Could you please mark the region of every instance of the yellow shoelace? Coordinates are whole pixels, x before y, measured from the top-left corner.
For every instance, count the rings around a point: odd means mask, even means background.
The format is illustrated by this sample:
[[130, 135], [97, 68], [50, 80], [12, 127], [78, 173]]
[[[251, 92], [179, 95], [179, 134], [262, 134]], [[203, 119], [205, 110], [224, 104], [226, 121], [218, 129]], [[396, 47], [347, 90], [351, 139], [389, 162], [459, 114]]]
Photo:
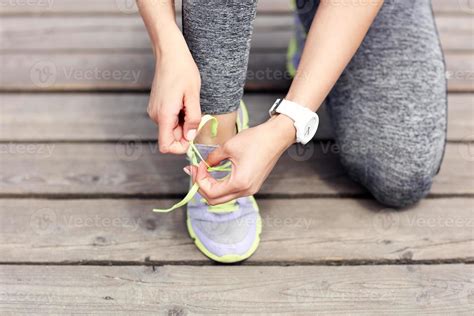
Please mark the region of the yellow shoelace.
[[[190, 145], [188, 151], [188, 156], [191, 157], [191, 164], [197, 167], [199, 163], [197, 157], [206, 164], [208, 172], [214, 171], [229, 172], [231, 171], [231, 163], [229, 162], [225, 163], [225, 164], [213, 167], [209, 166], [196, 147], [193, 141], [190, 141]], [[175, 204], [171, 207], [167, 209], [153, 209], [153, 212], [165, 213], [170, 212], [187, 204], [192, 199], [199, 189], [199, 185], [196, 183], [194, 183], [190, 190], [182, 200]], [[231, 201], [221, 204], [213, 206], [209, 206], [209, 211], [216, 213], [224, 213], [234, 211], [236, 208], [236, 200], [231, 200]], [[216, 118], [210, 115], [204, 115], [202, 118], [197, 130], [197, 134], [209, 121], [211, 125], [211, 133], [212, 137], [215, 137], [217, 133], [218, 122]], [[203, 199], [206, 203], [205, 199]]]
[[[237, 210], [238, 208], [236, 204], [236, 200], [235, 199], [218, 205], [208, 205], [208, 208], [209, 212], [216, 213], [229, 213]], [[201, 201], [207, 204], [207, 201], [204, 199]]]

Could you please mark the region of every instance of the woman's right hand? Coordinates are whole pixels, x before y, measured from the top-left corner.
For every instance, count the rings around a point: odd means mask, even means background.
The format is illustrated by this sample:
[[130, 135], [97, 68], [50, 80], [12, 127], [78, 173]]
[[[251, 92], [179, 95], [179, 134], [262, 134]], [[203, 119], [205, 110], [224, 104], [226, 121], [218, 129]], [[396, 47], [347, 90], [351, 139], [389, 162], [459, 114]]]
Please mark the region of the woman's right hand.
[[156, 62], [154, 78], [147, 111], [151, 119], [157, 123], [159, 128], [158, 137], [159, 149], [161, 153], [184, 154], [187, 150], [190, 142], [196, 135], [196, 130], [201, 120], [200, 99], [200, 89], [201, 83], [200, 74], [181, 32], [176, 27], [175, 34], [166, 34], [166, 45], [162, 44], [159, 50], [155, 49]]

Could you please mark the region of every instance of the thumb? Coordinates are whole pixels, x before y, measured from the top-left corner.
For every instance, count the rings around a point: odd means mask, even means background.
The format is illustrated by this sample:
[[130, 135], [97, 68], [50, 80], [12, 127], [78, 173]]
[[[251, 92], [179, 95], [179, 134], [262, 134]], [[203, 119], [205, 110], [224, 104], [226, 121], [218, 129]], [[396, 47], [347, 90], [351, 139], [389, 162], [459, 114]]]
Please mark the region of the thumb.
[[195, 95], [193, 94], [187, 94], [184, 98], [184, 112], [185, 116], [184, 117], [183, 134], [185, 138], [189, 141], [194, 140], [197, 132], [197, 129], [201, 120], [201, 114], [199, 98], [199, 94]]
[[214, 166], [218, 165], [221, 161], [227, 158], [229, 158], [229, 156], [224, 150], [222, 146], [219, 146], [213, 151], [209, 154], [206, 160], [209, 166]]

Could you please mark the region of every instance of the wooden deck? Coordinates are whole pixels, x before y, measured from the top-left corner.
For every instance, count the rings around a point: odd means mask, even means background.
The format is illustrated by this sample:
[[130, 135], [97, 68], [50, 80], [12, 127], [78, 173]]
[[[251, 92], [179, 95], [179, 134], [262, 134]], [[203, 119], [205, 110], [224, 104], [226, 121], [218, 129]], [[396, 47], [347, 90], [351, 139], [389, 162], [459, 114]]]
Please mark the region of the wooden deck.
[[[304, 153], [291, 149], [283, 156], [258, 196], [264, 222], [261, 246], [253, 257], [242, 265], [224, 266], [209, 262], [193, 245], [186, 232], [183, 211], [159, 215], [151, 212], [151, 208], [169, 206], [187, 191], [187, 177], [180, 171], [185, 159], [159, 154], [155, 147], [156, 128], [146, 115], [146, 107], [153, 70], [153, 61], [146, 33], [131, 1], [119, 0], [4, 1], [0, 10], [0, 314], [163, 314], [167, 315], [210, 314], [348, 314], [471, 315], [474, 308], [474, 212], [474, 9], [469, 1], [432, 0], [448, 68], [449, 86], [448, 144], [442, 170], [436, 179], [429, 197], [416, 206], [397, 213], [373, 201], [364, 189], [348, 180], [337, 159], [337, 152], [331, 145], [332, 134], [322, 109], [323, 125], [316, 141]], [[264, 120], [267, 106], [289, 86], [285, 69], [285, 50], [291, 31], [292, 20], [287, 0], [260, 0], [250, 64], [250, 74], [269, 70], [273, 78], [249, 79], [245, 99], [251, 108], [253, 125]]]

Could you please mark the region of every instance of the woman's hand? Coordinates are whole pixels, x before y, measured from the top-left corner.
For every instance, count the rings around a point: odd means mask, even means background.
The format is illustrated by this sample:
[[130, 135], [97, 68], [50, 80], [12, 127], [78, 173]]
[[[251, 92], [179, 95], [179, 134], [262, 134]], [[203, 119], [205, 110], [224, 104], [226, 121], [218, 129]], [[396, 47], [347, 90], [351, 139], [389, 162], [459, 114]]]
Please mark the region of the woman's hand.
[[189, 145], [188, 141], [194, 139], [198, 125], [201, 119], [201, 113], [199, 100], [201, 83], [199, 71], [194, 61], [181, 32], [177, 29], [174, 35], [168, 33], [166, 47], [160, 51], [156, 53], [156, 67], [148, 108], [148, 113], [151, 119], [155, 121], [159, 127], [158, 141], [160, 152], [165, 153], [181, 154], [185, 153]]
[[279, 115], [256, 127], [245, 130], [227, 141], [223, 146], [219, 147], [210, 154], [206, 161], [211, 166], [218, 165], [223, 159], [229, 159], [232, 163], [232, 170], [231, 175], [223, 180], [218, 181], [211, 176], [207, 170], [207, 166], [202, 162], [197, 166], [190, 166], [191, 170], [188, 169], [193, 178], [193, 182], [197, 182], [200, 188], [199, 193], [212, 205], [220, 204], [236, 198], [255, 194], [260, 188], [263, 183], [284, 151], [294, 142], [296, 133], [292, 120], [283, 115]]
[[184, 38], [175, 21], [174, 0], [151, 1], [145, 0], [137, 0], [137, 4], [150, 38], [156, 59], [155, 74], [152, 86], [148, 108], [148, 114], [159, 126], [158, 143], [161, 152], [179, 154], [185, 153], [189, 145], [188, 141], [194, 138], [198, 126], [201, 119], [201, 114], [199, 101], [201, 84], [199, 71], [192, 57]]

